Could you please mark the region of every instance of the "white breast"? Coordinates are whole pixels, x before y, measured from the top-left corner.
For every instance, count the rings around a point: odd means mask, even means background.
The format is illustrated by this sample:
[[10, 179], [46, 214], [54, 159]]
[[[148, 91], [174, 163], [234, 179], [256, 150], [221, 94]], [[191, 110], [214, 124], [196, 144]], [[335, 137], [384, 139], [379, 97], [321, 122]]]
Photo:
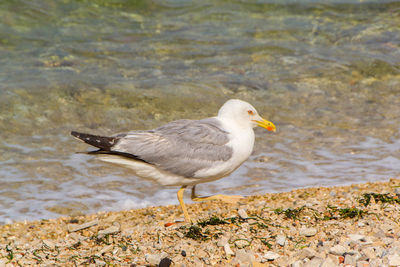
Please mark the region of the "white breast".
[[231, 147], [233, 151], [232, 157], [228, 161], [220, 162], [211, 168], [205, 169], [200, 170], [195, 173], [194, 177], [199, 178], [203, 178], [208, 177], [208, 179], [202, 179], [201, 182], [207, 182], [219, 179], [229, 174], [238, 168], [242, 163], [248, 159], [251, 154], [253, 150], [254, 142], [254, 132], [252, 128], [246, 128], [234, 127], [234, 125], [223, 122], [224, 129], [228, 131], [230, 140], [227, 145]]

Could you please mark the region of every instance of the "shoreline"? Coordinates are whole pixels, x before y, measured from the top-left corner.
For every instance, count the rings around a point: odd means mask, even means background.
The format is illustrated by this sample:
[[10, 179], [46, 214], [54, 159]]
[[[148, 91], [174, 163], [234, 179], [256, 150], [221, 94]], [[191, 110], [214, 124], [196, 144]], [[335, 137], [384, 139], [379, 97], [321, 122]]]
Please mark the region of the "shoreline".
[[166, 266], [294, 266], [400, 266], [400, 179], [392, 179], [384, 182], [371, 182], [347, 186], [304, 188], [281, 193], [269, 193], [264, 195], [247, 197], [234, 204], [217, 201], [187, 204], [188, 211], [196, 223], [191, 225], [175, 220], [183, 217], [180, 207], [174, 205], [142, 208], [135, 210], [112, 212], [100, 212], [88, 215], [27, 222], [17, 222], [0, 226], [0, 266], [53, 265], [73, 266], [78, 265], [109, 266], [156, 266], [160, 264]]

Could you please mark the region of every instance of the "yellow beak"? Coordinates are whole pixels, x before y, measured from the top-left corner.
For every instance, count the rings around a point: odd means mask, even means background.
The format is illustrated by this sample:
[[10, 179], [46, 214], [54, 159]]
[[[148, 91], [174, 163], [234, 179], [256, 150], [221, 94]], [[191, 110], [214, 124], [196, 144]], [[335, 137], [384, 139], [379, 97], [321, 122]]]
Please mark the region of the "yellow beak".
[[271, 122], [264, 119], [260, 119], [262, 120], [256, 120], [254, 121], [258, 124], [257, 125], [266, 129], [269, 131], [276, 132], [276, 128], [274, 124]]

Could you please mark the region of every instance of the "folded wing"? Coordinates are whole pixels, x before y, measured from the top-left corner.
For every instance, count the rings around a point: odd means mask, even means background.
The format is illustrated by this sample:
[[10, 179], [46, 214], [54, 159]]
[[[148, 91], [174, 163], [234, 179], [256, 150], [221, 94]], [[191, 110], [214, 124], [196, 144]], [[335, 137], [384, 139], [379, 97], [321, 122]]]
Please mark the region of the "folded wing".
[[150, 131], [135, 131], [114, 136], [117, 139], [115, 143], [110, 149], [110, 151], [128, 154], [148, 163], [155, 165], [163, 170], [185, 177], [195, 177], [195, 173], [200, 170], [214, 167], [219, 162], [224, 162], [230, 159], [232, 155], [232, 151], [231, 147], [227, 146], [229, 139], [228, 133], [222, 129], [218, 120], [213, 118], [196, 121], [188, 120], [181, 120], [172, 122]]

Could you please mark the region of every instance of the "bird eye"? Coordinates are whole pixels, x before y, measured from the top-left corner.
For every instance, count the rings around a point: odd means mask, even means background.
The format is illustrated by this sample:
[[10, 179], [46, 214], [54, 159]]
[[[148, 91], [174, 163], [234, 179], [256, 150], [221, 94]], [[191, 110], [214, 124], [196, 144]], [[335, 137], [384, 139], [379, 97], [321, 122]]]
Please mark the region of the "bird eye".
[[252, 110], [248, 110], [248, 114], [250, 115], [254, 115], [254, 112]]

